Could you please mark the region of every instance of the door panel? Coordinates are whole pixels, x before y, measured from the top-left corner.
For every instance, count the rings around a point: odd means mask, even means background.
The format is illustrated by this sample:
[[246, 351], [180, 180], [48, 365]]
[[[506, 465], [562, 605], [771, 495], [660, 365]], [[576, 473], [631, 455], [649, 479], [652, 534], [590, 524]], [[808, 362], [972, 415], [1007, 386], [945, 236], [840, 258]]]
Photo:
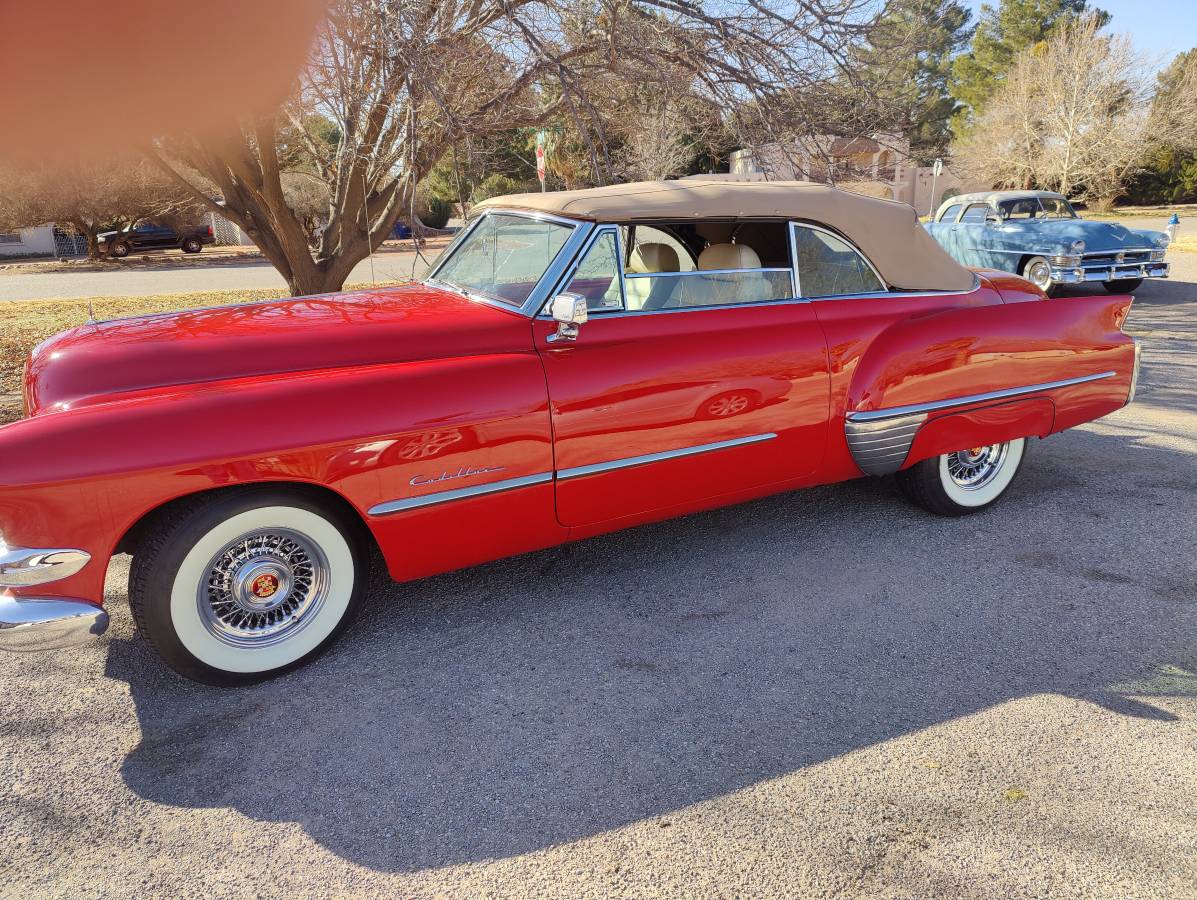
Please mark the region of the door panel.
[[821, 463], [827, 432], [829, 385], [824, 337], [809, 302], [779, 302], [743, 306], [593, 317], [581, 327], [577, 342], [547, 342], [556, 325], [543, 317], [534, 322], [535, 338], [547, 375], [554, 432], [558, 519], [567, 526], [585, 525], [693, 501], [736, 490], [798, 478], [815, 472]]

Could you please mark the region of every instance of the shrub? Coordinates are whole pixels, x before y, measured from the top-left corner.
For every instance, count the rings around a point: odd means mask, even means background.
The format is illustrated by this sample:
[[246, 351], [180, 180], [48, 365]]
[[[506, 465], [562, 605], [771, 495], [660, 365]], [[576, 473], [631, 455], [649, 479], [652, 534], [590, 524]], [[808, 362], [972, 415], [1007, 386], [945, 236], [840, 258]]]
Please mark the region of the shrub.
[[425, 226], [435, 229], [441, 229], [445, 227], [452, 213], [452, 206], [448, 201], [439, 197], [433, 197], [428, 200], [427, 209], [420, 217]]

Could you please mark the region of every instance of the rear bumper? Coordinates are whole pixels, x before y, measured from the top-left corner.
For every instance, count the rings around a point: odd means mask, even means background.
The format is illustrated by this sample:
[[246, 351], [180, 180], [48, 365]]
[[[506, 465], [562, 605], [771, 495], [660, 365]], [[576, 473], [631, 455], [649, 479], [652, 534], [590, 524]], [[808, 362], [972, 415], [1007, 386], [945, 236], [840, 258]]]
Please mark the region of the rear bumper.
[[1147, 262], [1105, 266], [1092, 266], [1070, 267], [1051, 266], [1052, 280], [1058, 284], [1075, 284], [1091, 282], [1105, 282], [1119, 280], [1168, 278], [1170, 270], [1170, 264], [1166, 262]]
[[64, 648], [82, 644], [104, 633], [109, 626], [109, 617], [103, 609], [86, 601], [56, 598], [15, 597], [8, 593], [0, 593], [0, 650], [19, 652], [31, 652]]
[[1134, 401], [1140, 374], [1142, 343], [1136, 338], [1131, 338], [1134, 342], [1134, 358], [1132, 375], [1126, 403], [1129, 404]]

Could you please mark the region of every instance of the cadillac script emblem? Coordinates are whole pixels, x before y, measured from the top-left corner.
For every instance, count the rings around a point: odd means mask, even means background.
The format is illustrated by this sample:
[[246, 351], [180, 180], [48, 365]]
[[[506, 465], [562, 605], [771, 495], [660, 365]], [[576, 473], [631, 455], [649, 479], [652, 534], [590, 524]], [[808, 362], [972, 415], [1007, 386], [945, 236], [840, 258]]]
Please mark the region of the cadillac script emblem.
[[410, 485], [417, 486], [437, 483], [443, 481], [493, 472], [503, 471], [506, 467], [478, 467], [466, 466], [453, 471], [445, 471], [437, 475], [415, 475], [409, 481]]

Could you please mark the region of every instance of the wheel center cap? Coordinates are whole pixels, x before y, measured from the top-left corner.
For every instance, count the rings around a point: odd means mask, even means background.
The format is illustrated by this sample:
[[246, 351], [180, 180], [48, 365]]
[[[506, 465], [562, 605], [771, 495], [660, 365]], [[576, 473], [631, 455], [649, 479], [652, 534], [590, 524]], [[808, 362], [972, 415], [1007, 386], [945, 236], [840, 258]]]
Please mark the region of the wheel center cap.
[[254, 561], [246, 564], [235, 574], [232, 594], [236, 603], [247, 611], [259, 613], [275, 609], [286, 601], [291, 587], [291, 574], [289, 568], [280, 561], [268, 559]]

